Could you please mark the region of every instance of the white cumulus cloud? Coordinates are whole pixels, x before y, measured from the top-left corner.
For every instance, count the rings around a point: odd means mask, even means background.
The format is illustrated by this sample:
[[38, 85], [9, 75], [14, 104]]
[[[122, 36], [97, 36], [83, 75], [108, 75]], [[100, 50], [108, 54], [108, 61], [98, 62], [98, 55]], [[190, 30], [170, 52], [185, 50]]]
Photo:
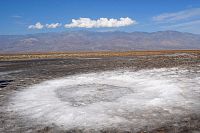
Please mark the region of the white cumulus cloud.
[[29, 25], [28, 28], [31, 29], [43, 29], [44, 28], [44, 24], [43, 26], [40, 22], [38, 22], [34, 25]]
[[110, 18], [112, 19], [104, 18], [100, 18], [96, 20], [93, 20], [89, 18], [72, 19], [72, 22], [69, 24], [65, 24], [65, 28], [72, 28], [76, 27], [83, 28], [92, 28], [109, 27], [119, 27], [126, 26], [138, 23], [136, 21], [128, 17], [124, 18], [116, 19]]
[[59, 23], [53, 23], [51, 24], [46, 24], [46, 28], [57, 28], [61, 26], [61, 24]]

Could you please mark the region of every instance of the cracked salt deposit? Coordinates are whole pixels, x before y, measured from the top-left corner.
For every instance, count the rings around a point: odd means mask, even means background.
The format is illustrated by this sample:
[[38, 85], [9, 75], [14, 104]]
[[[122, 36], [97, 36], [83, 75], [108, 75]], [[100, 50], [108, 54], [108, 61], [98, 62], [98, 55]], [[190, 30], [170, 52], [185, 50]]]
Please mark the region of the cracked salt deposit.
[[58, 79], [48, 81], [26, 88], [19, 92], [15, 93], [10, 102], [9, 107], [9, 111], [13, 111], [24, 119], [24, 121], [49, 125], [53, 123], [56, 125], [68, 130], [69, 129], [77, 128], [82, 129], [94, 129], [96, 130], [108, 128], [133, 129], [137, 131], [141, 128], [146, 126], [155, 127], [187, 115], [193, 113], [199, 114], [200, 110], [200, 70], [191, 70], [180, 68], [163, 68], [161, 69], [144, 70], [136, 71], [126, 70], [109, 71], [96, 73], [80, 74]]

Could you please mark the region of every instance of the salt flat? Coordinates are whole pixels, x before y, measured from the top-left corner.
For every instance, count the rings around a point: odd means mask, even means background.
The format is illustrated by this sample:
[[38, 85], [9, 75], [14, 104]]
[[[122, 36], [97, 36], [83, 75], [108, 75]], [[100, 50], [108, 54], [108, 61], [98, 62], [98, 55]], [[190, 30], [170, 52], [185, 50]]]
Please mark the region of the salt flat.
[[[118, 57], [101, 58], [97, 60], [85, 59], [57, 59], [9, 61], [2, 61], [1, 64], [8, 64], [0, 70], [5, 74], [0, 77], [1, 81], [10, 80], [0, 91], [1, 96], [0, 105], [0, 120], [1, 124], [0, 131], [3, 132], [96, 132], [140, 132], [144, 131], [155, 132], [190, 132], [194, 132], [199, 131], [200, 115], [200, 92], [199, 88], [200, 84], [200, 74], [199, 55], [193, 56], [178, 55], [176, 56], [152, 56]], [[15, 73], [5, 73], [10, 71]]]
[[144, 70], [136, 71], [136, 72], [127, 70], [109, 71], [97, 73], [81, 74], [43, 82], [29, 87], [23, 91], [17, 92], [12, 98], [10, 102], [9, 111], [14, 111], [27, 121], [33, 122], [38, 122], [49, 125], [49, 124], [53, 123], [66, 129], [78, 128], [80, 129], [84, 128], [89, 129], [119, 128], [120, 129], [125, 128], [130, 131], [133, 127], [136, 131], [147, 126], [152, 128], [180, 118], [192, 113], [196, 113], [200, 112], [200, 92], [199, 88], [200, 84], [200, 69], [194, 71], [190, 71], [186, 69], [178, 68], [162, 68], [160, 69]]

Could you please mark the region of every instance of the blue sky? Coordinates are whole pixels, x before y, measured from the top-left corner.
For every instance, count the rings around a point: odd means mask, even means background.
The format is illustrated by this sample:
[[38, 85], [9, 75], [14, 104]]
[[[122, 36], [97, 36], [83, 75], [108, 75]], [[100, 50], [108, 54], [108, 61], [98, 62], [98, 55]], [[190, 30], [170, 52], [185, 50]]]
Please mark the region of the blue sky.
[[[187, 32], [200, 34], [200, 0], [0, 0], [0, 34], [28, 34], [44, 32], [57, 32], [61, 31], [82, 30], [107, 31], [123, 31], [132, 32], [137, 31], [150, 32], [166, 30], [175, 30], [183, 32]], [[74, 19], [74, 22], [71, 20]]]

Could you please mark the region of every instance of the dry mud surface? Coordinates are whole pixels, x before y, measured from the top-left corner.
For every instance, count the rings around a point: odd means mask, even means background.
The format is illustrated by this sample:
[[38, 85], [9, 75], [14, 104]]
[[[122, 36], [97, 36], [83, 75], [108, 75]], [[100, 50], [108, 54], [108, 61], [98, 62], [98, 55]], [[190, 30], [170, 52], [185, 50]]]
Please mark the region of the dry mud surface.
[[138, 132], [179, 133], [196, 133], [200, 132], [200, 54], [182, 54], [124, 57], [85, 58], [50, 59], [11, 61], [0, 61], [0, 132], [6, 133], [15, 132], [81, 132]]

